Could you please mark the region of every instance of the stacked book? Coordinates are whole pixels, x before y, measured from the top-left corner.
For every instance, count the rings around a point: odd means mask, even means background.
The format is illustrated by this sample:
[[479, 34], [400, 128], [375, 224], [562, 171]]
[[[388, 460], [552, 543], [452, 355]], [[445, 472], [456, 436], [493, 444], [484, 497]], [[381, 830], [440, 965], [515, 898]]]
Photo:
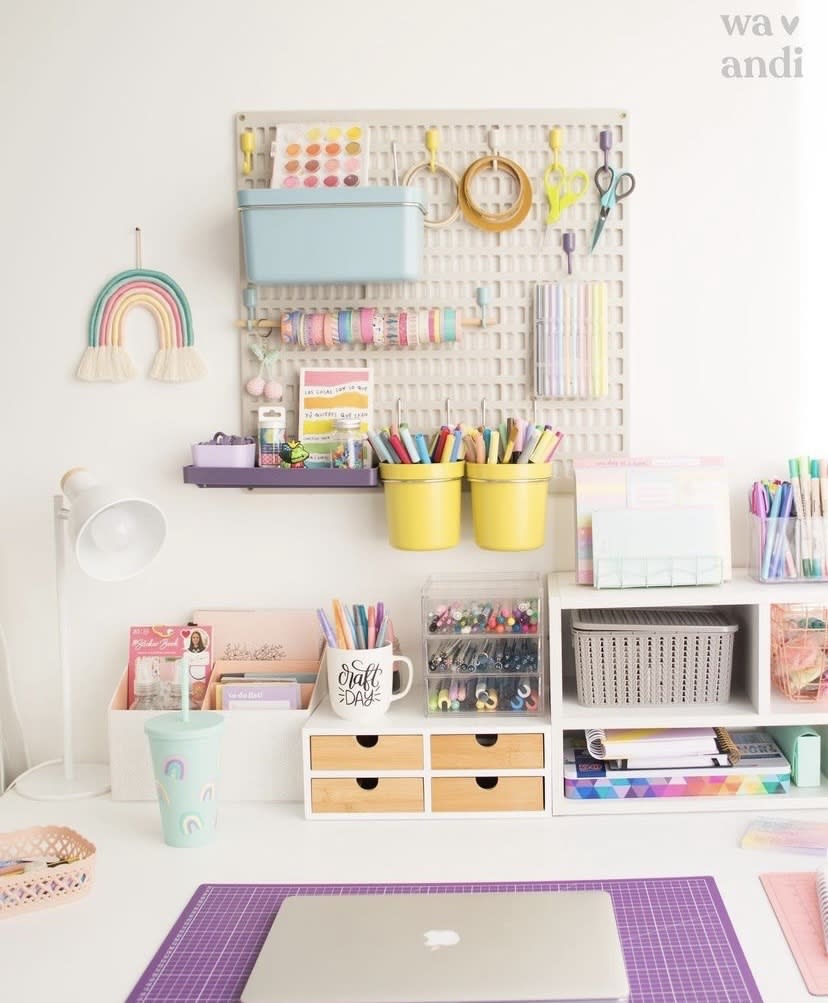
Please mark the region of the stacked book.
[[608, 799], [765, 794], [786, 793], [790, 786], [791, 772], [789, 763], [768, 733], [760, 730], [729, 730], [709, 727], [674, 729], [588, 729], [583, 733], [566, 736], [564, 746], [564, 784], [566, 797], [581, 799]]

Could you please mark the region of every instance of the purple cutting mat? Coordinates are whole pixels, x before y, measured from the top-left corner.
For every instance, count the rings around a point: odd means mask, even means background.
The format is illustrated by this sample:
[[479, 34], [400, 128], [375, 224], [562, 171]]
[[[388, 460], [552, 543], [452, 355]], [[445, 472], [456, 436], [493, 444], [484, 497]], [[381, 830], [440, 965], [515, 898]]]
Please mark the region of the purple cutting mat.
[[290, 895], [393, 894], [441, 892], [498, 892], [580, 890], [607, 890], [612, 896], [631, 988], [630, 1003], [763, 1003], [713, 878], [707, 877], [516, 883], [347, 885], [262, 885], [204, 884], [197, 890], [125, 1003], [236, 1003], [282, 901]]

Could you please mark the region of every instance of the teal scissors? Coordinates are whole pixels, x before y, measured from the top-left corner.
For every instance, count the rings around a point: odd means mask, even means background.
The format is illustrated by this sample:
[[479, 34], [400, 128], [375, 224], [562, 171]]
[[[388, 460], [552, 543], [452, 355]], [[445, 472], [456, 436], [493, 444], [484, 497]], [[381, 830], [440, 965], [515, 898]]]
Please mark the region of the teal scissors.
[[600, 209], [599, 216], [594, 229], [590, 251], [594, 250], [599, 240], [610, 212], [618, 203], [629, 196], [635, 188], [635, 177], [628, 171], [618, 171], [607, 165], [601, 165], [595, 173], [594, 180], [600, 194]]

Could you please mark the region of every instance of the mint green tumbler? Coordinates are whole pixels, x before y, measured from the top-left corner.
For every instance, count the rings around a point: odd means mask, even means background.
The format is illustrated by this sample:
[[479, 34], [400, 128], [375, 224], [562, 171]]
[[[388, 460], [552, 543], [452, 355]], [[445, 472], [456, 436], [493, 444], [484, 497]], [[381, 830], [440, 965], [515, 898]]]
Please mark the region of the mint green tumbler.
[[211, 711], [192, 711], [185, 716], [174, 712], [152, 717], [143, 727], [149, 740], [165, 844], [177, 847], [199, 847], [210, 843], [214, 836], [216, 817], [216, 792], [220, 739], [224, 723], [223, 715]]

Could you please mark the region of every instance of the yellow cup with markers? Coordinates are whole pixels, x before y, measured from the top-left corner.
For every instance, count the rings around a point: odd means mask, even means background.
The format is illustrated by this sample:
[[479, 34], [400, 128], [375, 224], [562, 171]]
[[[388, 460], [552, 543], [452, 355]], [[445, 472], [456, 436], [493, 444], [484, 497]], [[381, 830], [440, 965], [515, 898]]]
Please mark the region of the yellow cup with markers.
[[548, 488], [552, 470], [552, 464], [520, 463], [490, 464], [466, 463], [466, 476], [470, 485], [472, 505], [472, 518], [475, 541], [480, 548], [498, 551], [521, 551], [539, 548], [544, 544], [548, 503]]
[[397, 549], [422, 551], [448, 549], [457, 545], [460, 538], [461, 512], [461, 489], [465, 463], [461, 461], [445, 463], [392, 464], [382, 463], [379, 468], [384, 490], [389, 543]]

